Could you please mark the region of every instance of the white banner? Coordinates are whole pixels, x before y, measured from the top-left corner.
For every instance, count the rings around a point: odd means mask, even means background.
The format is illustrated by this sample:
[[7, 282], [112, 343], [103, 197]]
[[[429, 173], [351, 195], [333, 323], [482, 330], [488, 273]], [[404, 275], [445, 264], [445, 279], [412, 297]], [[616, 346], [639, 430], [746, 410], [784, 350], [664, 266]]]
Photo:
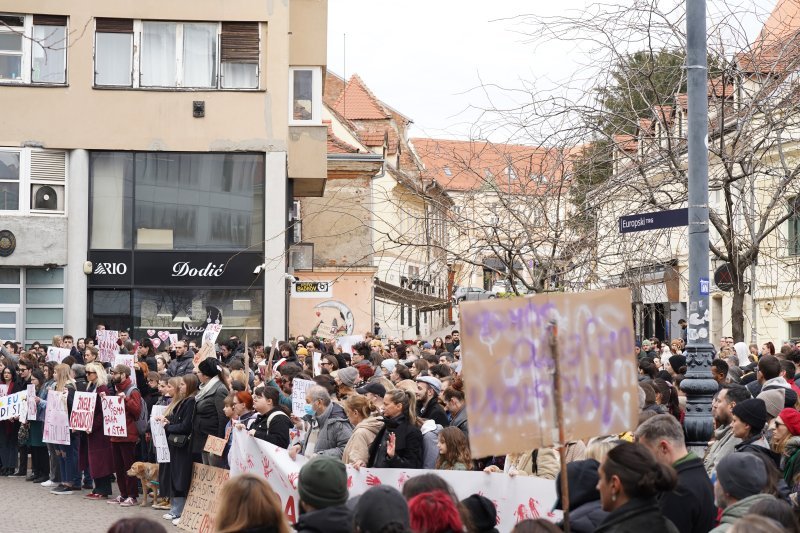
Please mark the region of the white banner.
[[51, 362], [55, 362], [59, 364], [63, 361], [63, 359], [70, 355], [70, 351], [69, 349], [53, 347], [52, 346], [48, 348], [46, 361]]
[[14, 418], [19, 419], [23, 421], [27, 420], [28, 407], [27, 400], [27, 391], [22, 391], [13, 394], [0, 397], [0, 420], [8, 420]]
[[[131, 354], [116, 354], [114, 360], [114, 366], [121, 364], [127, 366], [131, 369], [131, 374], [130, 376], [132, 385], [137, 386], [136, 374], [135, 370], [136, 366], [135, 361], [135, 355]], [[116, 392], [123, 392], [125, 391], [119, 390]]]
[[68, 392], [58, 392], [54, 390], [48, 390], [47, 395], [43, 437], [43, 443], [70, 445], [70, 435], [67, 405]]
[[317, 384], [314, 381], [295, 378], [293, 379], [292, 396], [292, 414], [300, 418], [301, 418], [305, 415], [306, 395], [307, 389]]
[[74, 395], [72, 411], [70, 415], [70, 429], [78, 431], [92, 431], [93, 425], [97, 394], [93, 392], [86, 392], [76, 391]]
[[106, 396], [102, 398], [102, 407], [104, 422], [104, 435], [114, 437], [127, 437], [127, 429], [125, 407], [123, 398], [116, 396]]
[[[358, 471], [347, 465], [349, 494], [351, 498], [362, 493], [372, 486], [381, 484], [389, 485], [401, 490], [404, 483], [412, 477], [432, 472], [442, 477], [453, 487], [458, 498], [462, 499], [477, 493], [490, 499], [494, 504], [498, 513], [497, 529], [502, 532], [511, 531], [517, 522], [531, 518], [544, 518], [554, 521], [561, 518], [561, 513], [550, 512], [556, 500], [555, 481], [529, 476], [512, 477], [502, 473], [492, 474], [477, 472], [437, 470], [433, 471], [420, 469], [416, 470], [363, 468]], [[299, 514], [299, 500], [297, 485], [300, 467], [308, 460], [300, 455], [293, 461], [285, 450], [253, 437], [243, 430], [234, 430], [228, 459], [232, 475], [248, 473], [264, 477], [279, 496], [286, 515], [294, 525]]]
[[167, 440], [164, 427], [160, 422], [156, 421], [156, 417], [162, 417], [168, 406], [154, 405], [151, 412], [150, 425], [153, 443], [157, 453], [157, 463], [170, 463], [170, 457]]

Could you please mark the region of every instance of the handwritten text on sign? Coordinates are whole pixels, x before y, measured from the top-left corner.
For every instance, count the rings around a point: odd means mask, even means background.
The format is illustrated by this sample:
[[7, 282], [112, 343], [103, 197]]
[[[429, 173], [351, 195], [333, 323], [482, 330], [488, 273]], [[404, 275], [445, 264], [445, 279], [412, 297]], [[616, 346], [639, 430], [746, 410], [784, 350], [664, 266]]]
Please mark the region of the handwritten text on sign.
[[101, 362], [106, 363], [110, 363], [114, 360], [114, 356], [118, 353], [119, 347], [117, 343], [118, 337], [118, 332], [115, 330], [97, 330], [96, 333], [98, 343], [99, 357]]
[[548, 336], [548, 325], [552, 320], [557, 324], [566, 437], [570, 440], [622, 432], [634, 428], [638, 409], [636, 360], [633, 355], [634, 340], [628, 288], [572, 294], [546, 294], [523, 298], [469, 302], [461, 304], [462, 350], [471, 448], [474, 457], [520, 452], [551, 445], [556, 424], [553, 396], [553, 359]]
[[43, 442], [54, 444], [62, 444], [66, 445], [70, 444], [70, 436], [67, 406], [67, 391], [61, 392], [53, 390], [48, 390], [47, 396], [43, 437]]
[[61, 363], [66, 357], [70, 355], [70, 351], [69, 349], [53, 347], [49, 347], [47, 351], [47, 356], [46, 360], [49, 362]]
[[230, 477], [230, 472], [225, 469], [194, 463], [190, 488], [184, 509], [179, 522], [179, 528], [186, 531], [202, 533], [211, 533], [215, 531], [214, 520], [219, 502], [218, 494], [223, 484]]
[[0, 397], [0, 420], [8, 420], [14, 418], [25, 420], [27, 419], [27, 391], [22, 391], [6, 396]]
[[37, 414], [36, 391], [34, 385], [27, 385], [27, 395], [28, 411], [27, 420], [37, 420]]
[[152, 407], [150, 422], [151, 434], [154, 445], [156, 449], [157, 463], [170, 463], [170, 457], [167, 440], [164, 427], [157, 419], [163, 416], [168, 406], [156, 405]]
[[298, 417], [302, 417], [305, 415], [306, 395], [307, 389], [316, 384], [314, 381], [293, 378], [292, 399], [292, 414]]
[[104, 435], [114, 437], [127, 437], [127, 431], [124, 399], [116, 396], [106, 396], [102, 398], [102, 407], [104, 424]]
[[96, 402], [97, 394], [92, 392], [83, 392], [77, 391], [74, 396], [72, 411], [70, 415], [70, 428], [74, 430], [83, 431], [88, 431], [92, 430]]

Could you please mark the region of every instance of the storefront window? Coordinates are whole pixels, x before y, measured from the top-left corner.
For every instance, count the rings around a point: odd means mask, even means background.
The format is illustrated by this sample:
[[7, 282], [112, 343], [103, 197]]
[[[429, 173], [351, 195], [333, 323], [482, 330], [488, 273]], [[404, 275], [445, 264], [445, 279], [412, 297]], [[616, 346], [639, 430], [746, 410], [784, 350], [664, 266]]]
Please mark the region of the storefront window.
[[219, 339], [225, 339], [233, 335], [253, 340], [260, 339], [263, 329], [263, 291], [258, 289], [236, 290], [196, 289], [134, 289], [134, 336], [144, 336], [147, 330], [166, 331], [176, 334], [181, 338], [185, 337], [194, 338], [200, 337], [209, 317], [213, 323], [221, 316], [223, 328]]

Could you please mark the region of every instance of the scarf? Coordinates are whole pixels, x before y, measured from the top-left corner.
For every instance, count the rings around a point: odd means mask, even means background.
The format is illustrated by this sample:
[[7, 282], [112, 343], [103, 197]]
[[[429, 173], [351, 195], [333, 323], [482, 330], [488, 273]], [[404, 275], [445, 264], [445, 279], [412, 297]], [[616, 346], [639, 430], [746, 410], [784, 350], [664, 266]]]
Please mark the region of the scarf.
[[211, 393], [217, 383], [220, 383], [219, 377], [215, 376], [208, 381], [204, 386], [201, 386], [199, 391], [196, 396], [196, 400], [198, 401], [204, 397]]

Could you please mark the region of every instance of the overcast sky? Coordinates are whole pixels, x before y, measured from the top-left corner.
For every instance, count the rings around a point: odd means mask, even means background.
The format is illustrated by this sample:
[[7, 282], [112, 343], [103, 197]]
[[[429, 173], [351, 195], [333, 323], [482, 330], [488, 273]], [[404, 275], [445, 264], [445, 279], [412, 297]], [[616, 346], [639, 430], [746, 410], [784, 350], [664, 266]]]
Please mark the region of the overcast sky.
[[[480, 113], [473, 108], [486, 106], [487, 98], [479, 87], [482, 81], [508, 88], [521, 86], [523, 80], [545, 77], [555, 80], [566, 78], [584, 58], [572, 43], [556, 43], [534, 48], [515, 16], [534, 12], [539, 15], [552, 15], [583, 7], [588, 0], [496, 0], [492, 2], [469, 0], [329, 0], [328, 68], [340, 75], [359, 74], [378, 98], [412, 119], [415, 124], [413, 136], [466, 138], [475, 123], [480, 121]], [[777, 0], [756, 0], [769, 11]], [[750, 30], [755, 32], [760, 25], [756, 20]]]

